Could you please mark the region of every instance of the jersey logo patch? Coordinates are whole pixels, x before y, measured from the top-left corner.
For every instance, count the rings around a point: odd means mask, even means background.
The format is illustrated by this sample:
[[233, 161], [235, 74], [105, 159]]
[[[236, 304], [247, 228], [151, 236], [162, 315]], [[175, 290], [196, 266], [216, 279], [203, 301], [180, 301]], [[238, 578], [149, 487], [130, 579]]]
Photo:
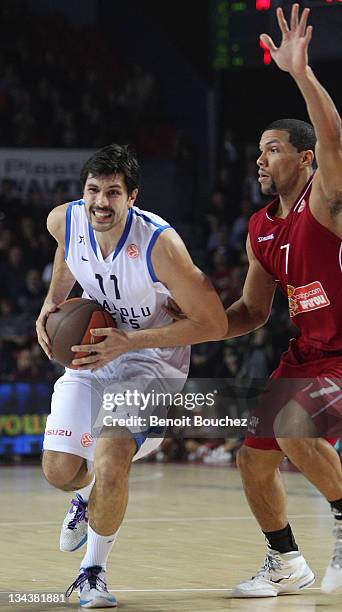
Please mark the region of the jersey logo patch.
[[301, 213], [305, 208], [306, 204], [306, 202], [307, 201], [303, 200], [300, 205], [297, 211], [297, 213]]
[[258, 237], [258, 241], [259, 243], [262, 242], [274, 239], [274, 235], [273, 233], [267, 236], [260, 236]]
[[93, 442], [93, 436], [89, 433], [84, 433], [81, 437], [81, 445], [86, 448], [90, 446]]
[[299, 314], [312, 311], [321, 308], [331, 305], [327, 295], [319, 281], [315, 281], [304, 286], [298, 287], [296, 288], [290, 285], [287, 285], [289, 308], [290, 317], [293, 317]]
[[139, 250], [136, 244], [130, 244], [129, 246], [128, 244], [126, 251], [129, 257], [133, 259], [137, 258], [139, 255]]

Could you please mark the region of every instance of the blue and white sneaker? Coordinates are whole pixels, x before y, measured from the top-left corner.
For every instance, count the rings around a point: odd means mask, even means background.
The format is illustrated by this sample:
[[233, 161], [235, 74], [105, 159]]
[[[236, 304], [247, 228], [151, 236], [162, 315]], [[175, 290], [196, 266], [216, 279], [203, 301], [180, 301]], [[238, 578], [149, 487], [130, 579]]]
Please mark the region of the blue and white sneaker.
[[71, 506], [63, 522], [60, 535], [60, 550], [66, 552], [72, 552], [78, 549], [85, 544], [87, 540], [88, 520], [87, 504], [80, 495], [76, 494], [76, 498], [71, 500]]
[[116, 607], [117, 603], [116, 598], [110, 593], [109, 593], [107, 588], [104, 569], [100, 566], [93, 566], [86, 568], [80, 568], [80, 573], [76, 580], [73, 582], [65, 593], [66, 597], [69, 597], [76, 588], [79, 588], [79, 592], [80, 606], [86, 608], [95, 608]]

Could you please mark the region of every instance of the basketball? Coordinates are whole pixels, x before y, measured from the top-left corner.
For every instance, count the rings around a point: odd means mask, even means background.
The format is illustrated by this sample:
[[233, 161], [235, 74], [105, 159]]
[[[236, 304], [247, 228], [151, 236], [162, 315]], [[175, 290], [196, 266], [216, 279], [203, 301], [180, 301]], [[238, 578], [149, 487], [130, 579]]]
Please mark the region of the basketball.
[[46, 330], [50, 340], [53, 359], [61, 364], [70, 368], [77, 369], [77, 366], [70, 365], [73, 359], [80, 358], [88, 355], [88, 353], [79, 352], [75, 353], [70, 350], [73, 345], [100, 343], [104, 338], [103, 336], [93, 336], [89, 333], [91, 329], [108, 327], [115, 327], [115, 322], [109, 313], [103, 309], [101, 305], [88, 299], [80, 298], [73, 298], [63, 302], [58, 305], [58, 310], [50, 314], [47, 320], [46, 326]]

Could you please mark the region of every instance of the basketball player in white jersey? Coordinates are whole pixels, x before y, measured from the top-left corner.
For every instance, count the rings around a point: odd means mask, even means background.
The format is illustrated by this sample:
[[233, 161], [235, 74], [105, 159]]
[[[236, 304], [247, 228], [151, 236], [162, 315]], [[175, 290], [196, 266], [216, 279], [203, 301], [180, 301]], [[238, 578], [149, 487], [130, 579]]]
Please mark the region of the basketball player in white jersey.
[[[156, 391], [168, 392], [168, 380], [173, 380], [172, 391], [180, 391], [185, 383], [189, 366], [190, 344], [222, 338], [227, 333], [227, 318], [218, 296], [205, 276], [193, 263], [181, 239], [168, 223], [155, 214], [142, 211], [134, 205], [138, 193], [139, 177], [139, 164], [127, 146], [110, 145], [95, 153], [86, 163], [82, 171], [83, 199], [56, 207], [48, 216], [47, 227], [58, 243], [49, 291], [37, 321], [38, 341], [51, 359], [51, 348], [45, 327], [47, 317], [69, 294], [76, 280], [84, 290], [83, 296], [99, 301], [114, 317], [117, 327], [93, 331], [105, 337], [99, 344], [81, 347], [90, 355], [73, 361], [78, 370], [67, 368], [63, 376], [56, 382], [44, 438], [43, 470], [48, 481], [60, 490], [76, 492], [71, 508], [64, 521], [61, 533], [61, 550], [74, 551], [87, 541], [87, 551], [81, 563], [79, 576], [68, 590], [69, 595], [78, 586], [81, 605], [86, 608], [116, 607], [116, 599], [107, 589], [105, 575], [107, 559], [124, 516], [128, 497], [128, 478], [131, 462], [144, 456], [159, 445], [161, 438], [147, 438], [148, 432], [125, 429], [119, 437], [99, 437], [95, 440], [92, 434], [92, 419], [101, 408], [105, 390], [112, 384], [125, 393], [127, 381], [135, 383], [138, 390], [143, 391], [153, 379]], [[174, 323], [162, 307], [171, 294], [189, 319]], [[128, 406], [123, 406], [120, 413], [128, 415]]]

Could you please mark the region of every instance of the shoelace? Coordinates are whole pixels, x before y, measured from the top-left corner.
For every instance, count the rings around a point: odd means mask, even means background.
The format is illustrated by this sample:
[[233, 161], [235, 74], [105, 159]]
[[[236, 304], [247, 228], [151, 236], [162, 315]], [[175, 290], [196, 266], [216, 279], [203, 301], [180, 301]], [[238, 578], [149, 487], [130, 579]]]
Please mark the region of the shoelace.
[[342, 523], [341, 519], [337, 520], [335, 519], [333, 532], [336, 539], [336, 542], [334, 552], [331, 563], [331, 566], [335, 568], [342, 568]]
[[267, 572], [271, 572], [273, 570], [279, 570], [282, 568], [282, 564], [281, 559], [276, 556], [273, 552], [269, 551], [268, 551], [265, 558], [263, 565], [260, 569], [255, 576], [252, 577], [252, 579], [256, 578], [260, 576], [261, 576]]
[[69, 521], [68, 526], [68, 528], [72, 530], [76, 529], [78, 523], [85, 519], [86, 519], [87, 503], [83, 501], [83, 500], [79, 498], [74, 498], [76, 499], [72, 499], [71, 504], [73, 510], [74, 510], [75, 514], [73, 519]]
[[71, 584], [65, 593], [66, 598], [70, 596], [74, 590], [83, 586], [88, 580], [91, 589], [100, 587], [102, 590], [107, 591], [106, 583], [97, 575], [102, 571], [102, 566], [93, 566], [82, 570], [83, 570], [79, 575], [75, 581]]

